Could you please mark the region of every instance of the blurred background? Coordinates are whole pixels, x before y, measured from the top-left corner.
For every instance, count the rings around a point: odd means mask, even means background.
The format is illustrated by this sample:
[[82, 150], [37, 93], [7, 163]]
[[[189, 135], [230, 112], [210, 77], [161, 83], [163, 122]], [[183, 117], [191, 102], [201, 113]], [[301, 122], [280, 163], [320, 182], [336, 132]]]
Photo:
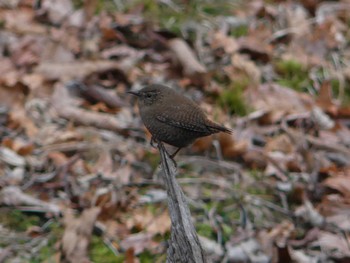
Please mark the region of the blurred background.
[[135, 99], [126, 93], [152, 83], [162, 83], [175, 89], [196, 101], [211, 119], [233, 129], [233, 135], [219, 134], [198, 140], [176, 156], [179, 174], [177, 179], [188, 198], [194, 223], [202, 244], [212, 262], [350, 262], [350, 24], [350, 1], [302, 0], [298, 1], [160, 0], [133, 1], [111, 0], [0, 0], [0, 262], [166, 262], [166, 241], [170, 235], [170, 221], [167, 208], [167, 197], [160, 175], [158, 150], [150, 146], [150, 135], [141, 122]]

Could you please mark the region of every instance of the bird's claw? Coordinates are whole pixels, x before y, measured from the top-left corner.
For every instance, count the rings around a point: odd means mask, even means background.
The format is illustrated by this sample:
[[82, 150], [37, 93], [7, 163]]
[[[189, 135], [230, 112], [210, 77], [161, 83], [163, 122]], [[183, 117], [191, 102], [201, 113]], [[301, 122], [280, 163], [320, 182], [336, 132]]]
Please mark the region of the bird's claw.
[[158, 142], [157, 140], [152, 137], [151, 138], [150, 144], [152, 146], [150, 147], [157, 148]]

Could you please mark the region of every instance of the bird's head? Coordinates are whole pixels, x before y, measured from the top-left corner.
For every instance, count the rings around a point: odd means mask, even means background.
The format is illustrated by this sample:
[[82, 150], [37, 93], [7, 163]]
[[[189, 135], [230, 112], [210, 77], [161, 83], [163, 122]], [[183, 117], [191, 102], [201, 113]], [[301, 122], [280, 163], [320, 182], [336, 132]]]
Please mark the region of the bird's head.
[[145, 106], [149, 106], [160, 103], [162, 99], [162, 98], [166, 92], [162, 85], [150, 85], [138, 91], [130, 91], [126, 92], [129, 93], [133, 95], [138, 97], [140, 107]]

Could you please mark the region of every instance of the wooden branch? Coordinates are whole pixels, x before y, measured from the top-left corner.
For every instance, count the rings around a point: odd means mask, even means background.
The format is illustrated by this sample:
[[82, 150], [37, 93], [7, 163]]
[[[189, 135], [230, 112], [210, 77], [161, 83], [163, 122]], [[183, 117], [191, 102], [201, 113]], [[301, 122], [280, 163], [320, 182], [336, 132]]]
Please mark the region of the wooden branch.
[[55, 86], [55, 90], [52, 97], [52, 105], [55, 110], [59, 116], [65, 119], [70, 120], [81, 125], [92, 126], [99, 128], [119, 132], [117, 133], [122, 133], [125, 128], [114, 116], [105, 113], [93, 112], [79, 108], [73, 104], [68, 92], [64, 86], [60, 82]]
[[175, 179], [176, 171], [176, 167], [174, 162], [170, 157], [161, 142], [158, 142], [158, 147], [161, 157], [161, 162], [163, 173], [163, 178], [168, 196], [168, 204], [171, 221], [171, 237], [168, 244], [167, 257], [167, 263], [179, 262], [198, 263], [207, 262], [204, 252], [201, 246], [195, 229], [192, 221], [190, 212], [184, 193]]

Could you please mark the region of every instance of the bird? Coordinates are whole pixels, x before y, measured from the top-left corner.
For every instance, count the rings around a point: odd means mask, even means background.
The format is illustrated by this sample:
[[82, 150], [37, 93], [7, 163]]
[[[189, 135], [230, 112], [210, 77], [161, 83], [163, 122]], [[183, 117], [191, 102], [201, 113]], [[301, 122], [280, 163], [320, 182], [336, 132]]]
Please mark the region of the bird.
[[190, 145], [198, 138], [208, 136], [220, 132], [231, 134], [232, 130], [210, 120], [207, 117], [201, 108], [192, 100], [165, 85], [157, 84], [153, 84], [145, 87], [138, 91], [127, 91], [138, 98], [138, 106], [142, 121], [152, 136], [151, 143], [154, 141], [158, 142], [162, 142], [178, 148], [171, 156], [173, 158], [181, 149]]

